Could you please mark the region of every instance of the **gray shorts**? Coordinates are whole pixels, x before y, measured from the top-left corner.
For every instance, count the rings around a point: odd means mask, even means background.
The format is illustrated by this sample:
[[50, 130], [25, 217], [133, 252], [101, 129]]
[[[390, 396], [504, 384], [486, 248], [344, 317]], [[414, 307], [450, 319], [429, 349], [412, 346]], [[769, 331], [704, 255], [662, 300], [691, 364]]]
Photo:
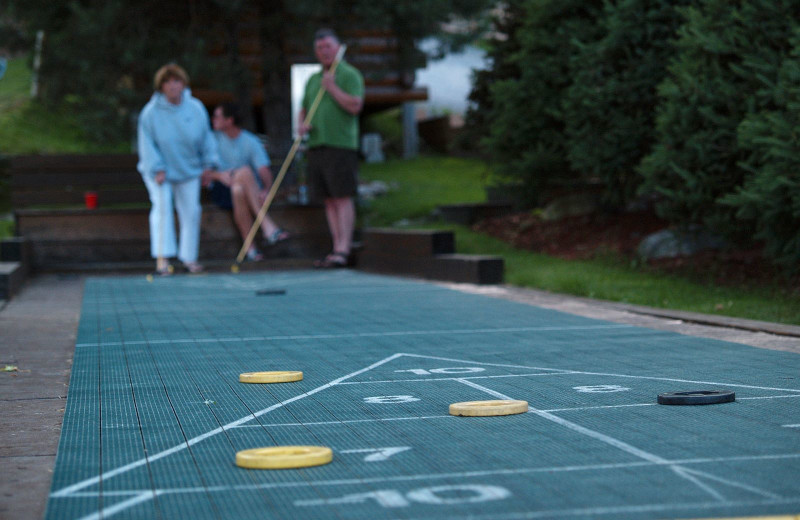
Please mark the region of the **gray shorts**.
[[322, 146], [311, 148], [307, 155], [307, 183], [309, 191], [309, 196], [312, 201], [319, 202], [329, 198], [348, 198], [357, 196], [358, 178], [358, 167], [359, 163], [358, 152], [354, 150]]

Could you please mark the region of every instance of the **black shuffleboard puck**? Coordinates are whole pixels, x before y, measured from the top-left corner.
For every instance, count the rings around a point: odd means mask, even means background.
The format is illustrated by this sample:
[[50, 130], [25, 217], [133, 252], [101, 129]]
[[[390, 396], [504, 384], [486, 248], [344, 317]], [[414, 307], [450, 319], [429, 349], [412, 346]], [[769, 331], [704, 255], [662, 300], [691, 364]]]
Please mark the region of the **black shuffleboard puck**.
[[703, 405], [725, 403], [735, 401], [735, 394], [733, 391], [721, 390], [693, 390], [689, 391], [683, 391], [658, 394], [657, 400], [658, 404], [669, 405]]

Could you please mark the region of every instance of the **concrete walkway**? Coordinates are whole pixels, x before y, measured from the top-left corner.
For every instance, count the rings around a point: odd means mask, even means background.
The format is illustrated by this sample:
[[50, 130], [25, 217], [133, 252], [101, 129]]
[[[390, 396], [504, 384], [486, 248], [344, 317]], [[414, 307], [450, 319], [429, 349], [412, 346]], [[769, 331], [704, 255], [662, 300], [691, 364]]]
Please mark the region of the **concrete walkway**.
[[[16, 371], [0, 372], [0, 413], [3, 419], [0, 429], [0, 457], [5, 469], [0, 477], [0, 518], [35, 519], [43, 516], [52, 473], [64, 410], [85, 278], [77, 275], [47, 275], [32, 278], [18, 296], [0, 309], [0, 369], [7, 366], [16, 367]], [[553, 294], [540, 291], [499, 286], [480, 286], [461, 284], [442, 284], [456, 290], [511, 300], [603, 320], [746, 344], [752, 346], [800, 353], [800, 327], [797, 327], [619, 304]]]

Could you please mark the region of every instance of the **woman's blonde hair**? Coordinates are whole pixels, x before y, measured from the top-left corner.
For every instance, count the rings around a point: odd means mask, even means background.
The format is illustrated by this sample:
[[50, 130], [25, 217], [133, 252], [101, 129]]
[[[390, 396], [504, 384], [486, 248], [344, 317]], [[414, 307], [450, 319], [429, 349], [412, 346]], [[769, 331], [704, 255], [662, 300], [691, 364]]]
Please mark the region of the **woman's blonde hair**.
[[169, 63], [159, 68], [154, 77], [154, 88], [156, 91], [160, 91], [164, 83], [168, 80], [174, 78], [182, 81], [184, 85], [189, 86], [189, 79], [188, 75], [184, 69], [175, 63]]

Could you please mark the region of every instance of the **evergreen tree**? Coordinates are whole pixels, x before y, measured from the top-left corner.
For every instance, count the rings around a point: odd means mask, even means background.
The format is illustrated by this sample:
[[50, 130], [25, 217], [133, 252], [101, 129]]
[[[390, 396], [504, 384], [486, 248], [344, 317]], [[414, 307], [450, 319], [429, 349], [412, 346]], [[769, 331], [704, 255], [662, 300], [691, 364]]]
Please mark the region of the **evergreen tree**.
[[672, 222], [683, 224], [705, 224], [718, 231], [747, 235], [749, 230], [734, 223], [732, 207], [719, 201], [744, 183], [748, 171], [739, 164], [746, 157], [738, 145], [737, 128], [747, 115], [758, 110], [769, 109], [773, 102], [770, 96], [760, 90], [767, 83], [775, 83], [782, 58], [788, 53], [791, 30], [798, 15], [796, 2], [791, 0], [698, 0], [695, 5], [681, 10], [686, 21], [679, 31], [678, 54], [670, 63], [668, 78], [658, 87], [661, 100], [657, 120], [657, 142], [651, 154], [643, 160], [640, 170], [644, 178], [643, 188], [661, 196], [657, 208], [660, 214]]
[[501, 172], [524, 184], [528, 198], [535, 204], [545, 190], [573, 181], [578, 177], [567, 162], [564, 114], [562, 108], [563, 97], [571, 82], [569, 63], [581, 43], [591, 41], [599, 37], [598, 14], [602, 4], [601, 0], [529, 0], [525, 5], [524, 25], [514, 33], [521, 50], [508, 58], [507, 64], [519, 70], [519, 76], [498, 81], [491, 85], [490, 133], [483, 143]]
[[484, 42], [487, 48], [487, 67], [472, 73], [472, 88], [468, 97], [469, 104], [465, 116], [465, 125], [461, 134], [464, 147], [474, 151], [481, 149], [475, 145], [488, 136], [490, 124], [495, 108], [492, 102], [491, 87], [494, 83], [520, 77], [520, 71], [516, 63], [512, 58], [521, 49], [516, 31], [521, 27], [524, 17], [524, 0], [510, 0], [493, 16], [491, 30]]
[[791, 273], [796, 273], [800, 268], [800, 28], [796, 26], [792, 53], [783, 61], [777, 84], [771, 85], [767, 80], [760, 91], [761, 96], [773, 97], [775, 109], [751, 114], [743, 121], [738, 130], [739, 143], [749, 156], [740, 164], [750, 175], [736, 193], [725, 197], [723, 202], [735, 208], [737, 218], [751, 223], [756, 230], [755, 237], [764, 241], [766, 253]]
[[239, 58], [239, 46], [244, 44], [243, 31], [254, 32], [262, 54], [264, 125], [270, 138], [283, 143], [278, 148], [288, 148], [284, 142], [290, 139], [290, 61], [286, 52], [312, 52], [311, 34], [324, 25], [340, 31], [355, 26], [393, 29], [398, 40], [400, 60], [395, 65], [403, 78], [413, 78], [413, 67], [423, 64], [424, 56], [415, 46], [418, 41], [439, 31], [440, 23], [455, 15], [472, 15], [489, 5], [489, 0], [425, 0], [413, 3], [390, 0], [203, 0], [167, 3], [150, 0], [122, 0], [59, 2], [47, 0], [7, 0], [11, 13], [32, 33], [42, 28], [47, 33], [42, 71], [43, 101], [55, 105], [67, 102], [74, 107], [88, 132], [99, 139], [120, 138], [131, 130], [131, 115], [141, 107], [152, 92], [152, 75], [158, 67], [169, 61], [176, 61], [187, 69], [193, 86], [232, 92], [243, 107], [250, 103], [252, 79], [249, 71]]
[[564, 104], [568, 157], [571, 169], [602, 182], [604, 200], [610, 207], [620, 208], [633, 198], [641, 181], [635, 169], [650, 150], [654, 139], [656, 88], [666, 75], [665, 65], [674, 54], [674, 41], [681, 19], [675, 7], [690, 1], [658, 0], [621, 0], [617, 2], [606, 2], [602, 19], [604, 36], [599, 40], [583, 46], [571, 62], [572, 85], [568, 89]]

